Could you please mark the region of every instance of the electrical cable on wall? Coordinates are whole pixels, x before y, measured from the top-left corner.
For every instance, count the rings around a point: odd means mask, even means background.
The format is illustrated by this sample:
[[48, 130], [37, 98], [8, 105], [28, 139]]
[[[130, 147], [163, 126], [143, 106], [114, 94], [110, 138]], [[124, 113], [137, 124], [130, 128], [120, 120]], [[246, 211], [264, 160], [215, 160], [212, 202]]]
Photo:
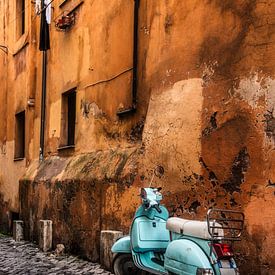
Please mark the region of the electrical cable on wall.
[[131, 67], [107, 79], [97, 81], [97, 82], [92, 83], [80, 88], [80, 89], [84, 89], [94, 86], [104, 83], [109, 82], [115, 79], [128, 72], [133, 70], [133, 67]]

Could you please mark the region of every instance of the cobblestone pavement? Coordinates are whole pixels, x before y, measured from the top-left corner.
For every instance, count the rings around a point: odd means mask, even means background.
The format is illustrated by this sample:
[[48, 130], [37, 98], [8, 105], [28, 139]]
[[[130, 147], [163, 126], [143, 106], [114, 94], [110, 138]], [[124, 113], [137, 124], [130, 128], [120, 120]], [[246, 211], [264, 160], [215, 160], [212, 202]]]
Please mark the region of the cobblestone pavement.
[[17, 274], [24, 275], [32, 274], [33, 275], [45, 275], [43, 274], [52, 275], [63, 275], [92, 274], [111, 275], [111, 273], [101, 268], [99, 264], [97, 264], [82, 260], [76, 257], [67, 255], [62, 256], [58, 256], [41, 252], [34, 244], [26, 242], [14, 242], [13, 238], [5, 237], [0, 235], [0, 275], [12, 274], [13, 275]]

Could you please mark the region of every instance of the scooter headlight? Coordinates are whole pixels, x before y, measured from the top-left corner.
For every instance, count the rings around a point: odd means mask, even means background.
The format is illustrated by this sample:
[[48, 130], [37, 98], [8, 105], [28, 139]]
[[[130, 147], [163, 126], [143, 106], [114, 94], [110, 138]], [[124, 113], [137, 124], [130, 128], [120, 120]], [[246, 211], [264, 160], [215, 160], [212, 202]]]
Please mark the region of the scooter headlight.
[[212, 269], [208, 268], [197, 268], [197, 270], [196, 275], [212, 275], [214, 274]]

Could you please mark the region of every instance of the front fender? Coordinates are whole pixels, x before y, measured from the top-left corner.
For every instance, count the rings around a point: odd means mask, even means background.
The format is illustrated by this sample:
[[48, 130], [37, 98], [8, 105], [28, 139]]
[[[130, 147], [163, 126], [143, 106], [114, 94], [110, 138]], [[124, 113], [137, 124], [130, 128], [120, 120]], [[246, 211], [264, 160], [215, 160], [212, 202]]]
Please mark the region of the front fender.
[[130, 237], [131, 236], [127, 236], [122, 238], [121, 238], [115, 242], [111, 249], [112, 253], [129, 253], [131, 254]]

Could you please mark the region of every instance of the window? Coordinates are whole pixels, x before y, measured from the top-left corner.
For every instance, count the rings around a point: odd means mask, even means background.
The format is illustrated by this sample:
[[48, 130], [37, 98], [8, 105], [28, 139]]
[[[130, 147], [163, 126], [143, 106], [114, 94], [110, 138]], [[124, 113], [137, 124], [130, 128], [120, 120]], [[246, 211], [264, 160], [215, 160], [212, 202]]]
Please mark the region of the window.
[[62, 129], [61, 138], [61, 147], [65, 147], [72, 146], [75, 144], [75, 130], [76, 110], [76, 90], [74, 89], [67, 92], [62, 95], [62, 104], [61, 125], [61, 131]]
[[25, 156], [25, 111], [16, 114], [15, 119], [15, 145], [14, 158], [15, 160], [19, 159], [23, 159]]
[[18, 40], [25, 32], [25, 0], [16, 0], [16, 16], [17, 20], [16, 29], [16, 36]]

